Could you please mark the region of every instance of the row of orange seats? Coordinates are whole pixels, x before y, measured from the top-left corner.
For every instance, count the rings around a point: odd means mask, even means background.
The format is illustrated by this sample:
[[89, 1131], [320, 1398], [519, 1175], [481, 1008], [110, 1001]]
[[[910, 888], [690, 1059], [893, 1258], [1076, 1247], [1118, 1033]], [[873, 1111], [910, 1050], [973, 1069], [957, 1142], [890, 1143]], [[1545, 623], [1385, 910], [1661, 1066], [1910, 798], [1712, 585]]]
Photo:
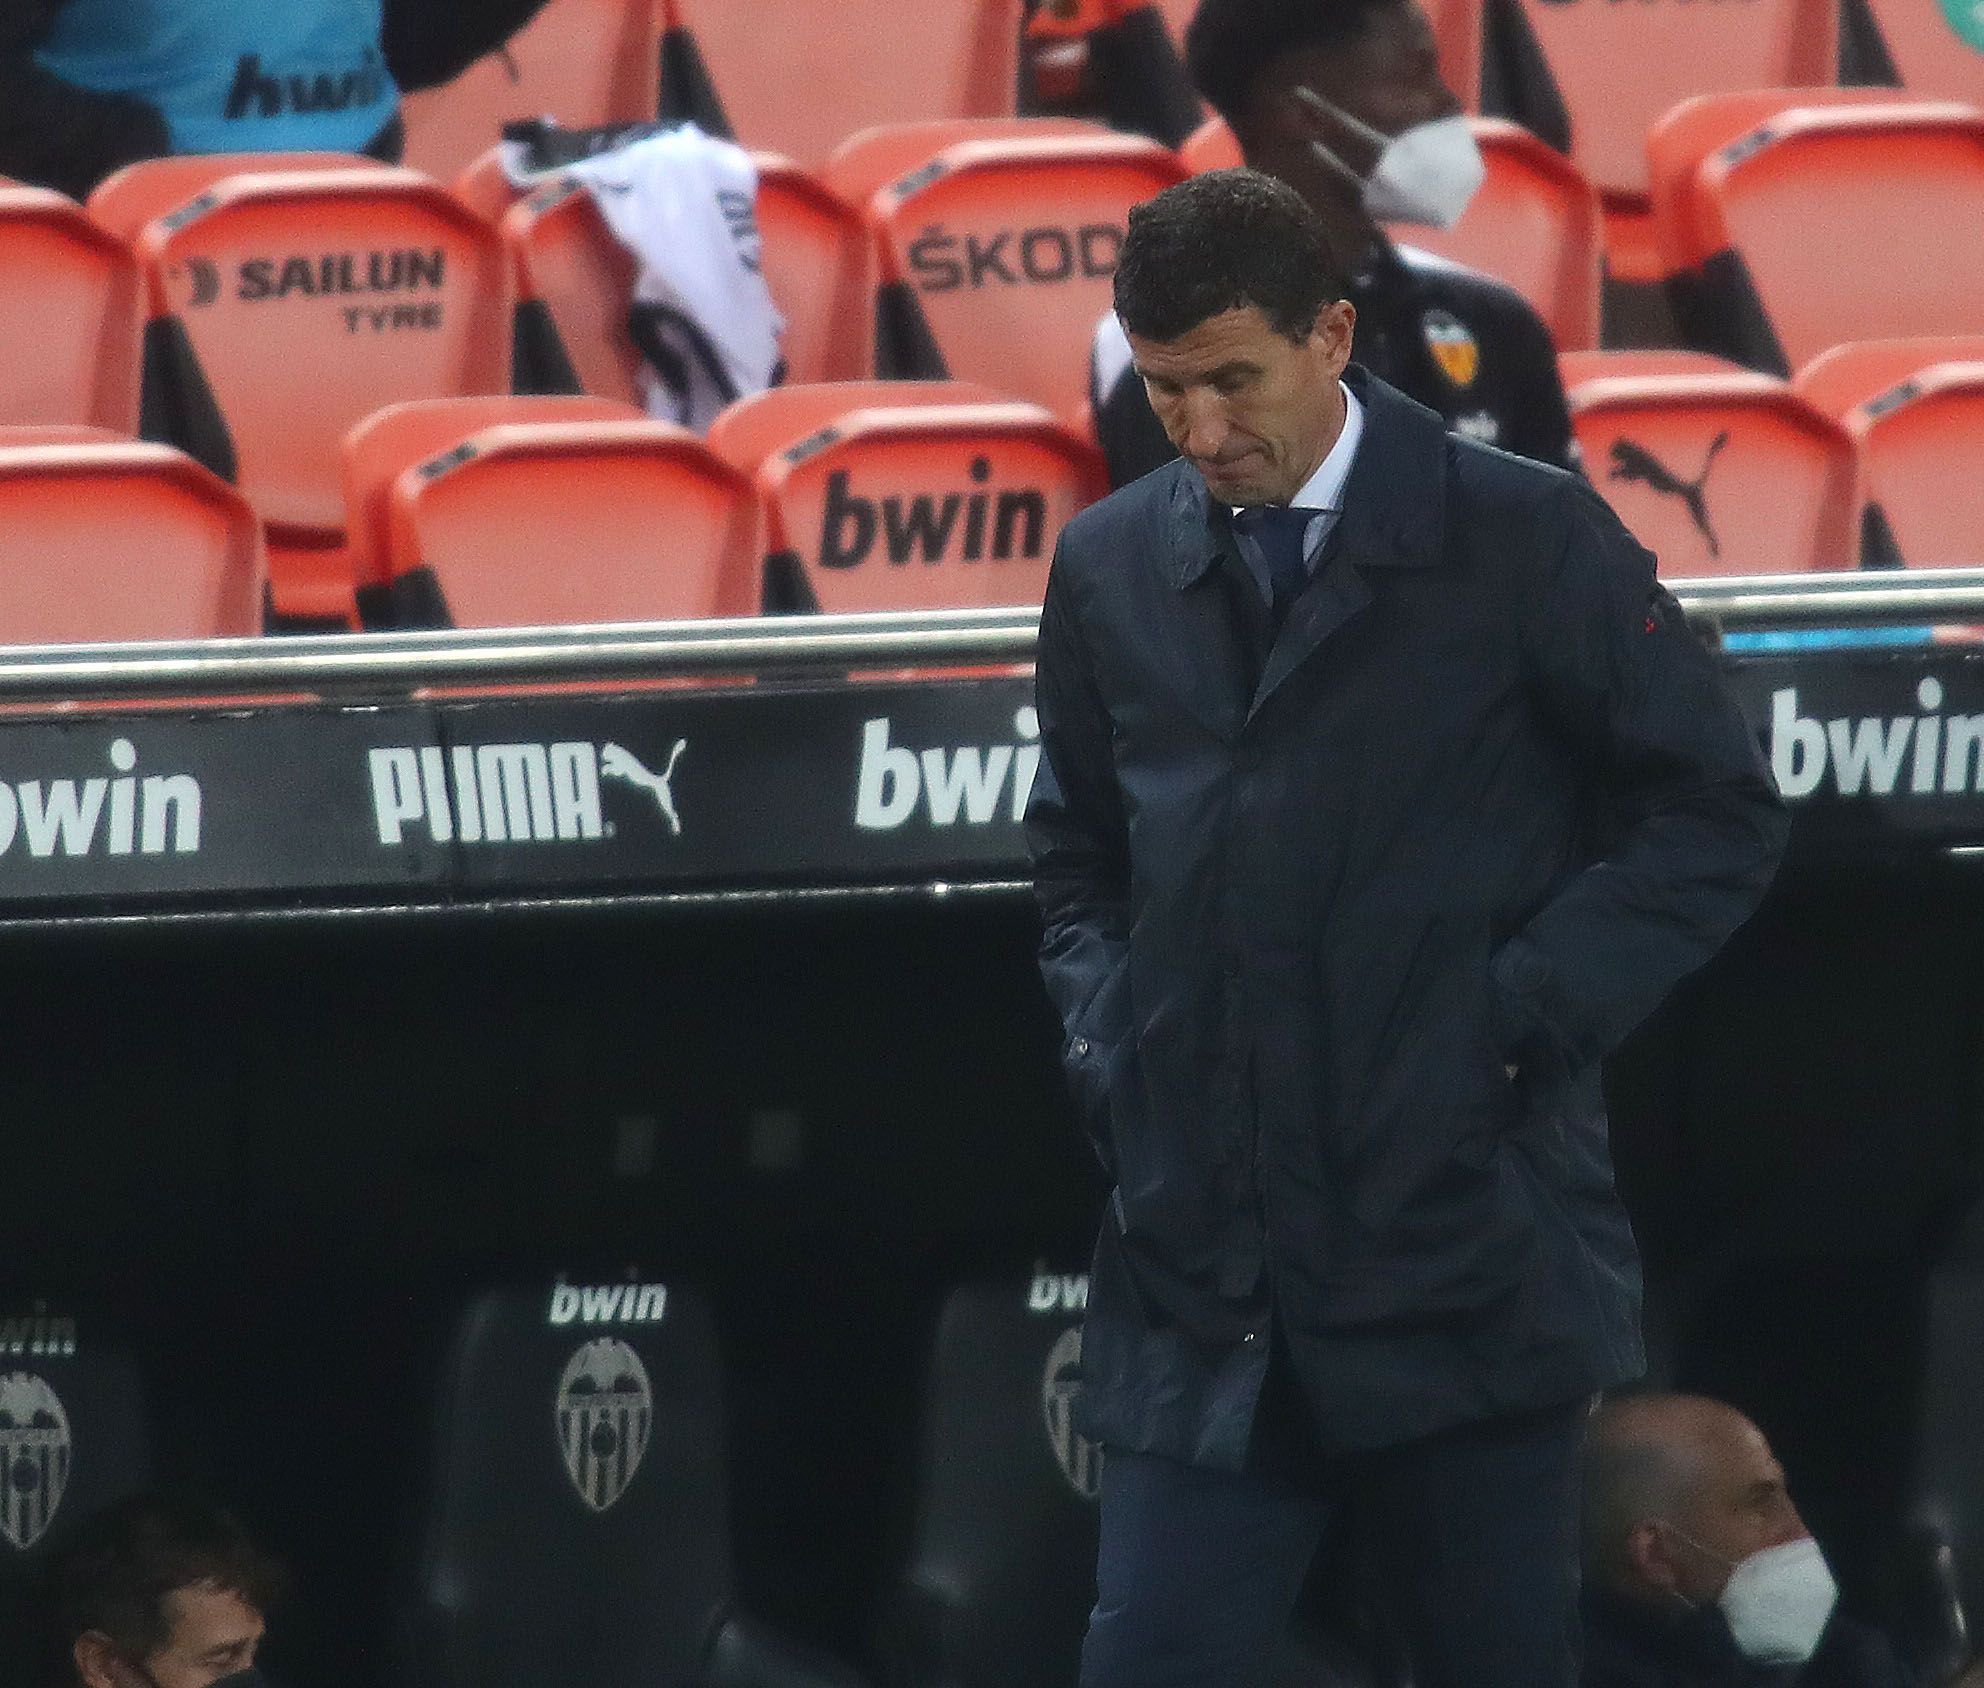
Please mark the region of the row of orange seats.
[[1970, 337], [1860, 342], [1824, 352], [1788, 383], [1702, 354], [1657, 351], [1566, 354], [1562, 361], [1574, 426], [1590, 478], [1636, 535], [1658, 555], [1663, 576], [1748, 575], [1875, 567], [1977, 566], [1984, 558], [1984, 333]]
[[[466, 397], [393, 405], [360, 422], [342, 444], [343, 571], [375, 625], [471, 627], [688, 618], [779, 611], [899, 610], [1039, 603], [1056, 535], [1105, 485], [1094, 447], [1047, 412], [964, 383], [874, 382], [779, 388], [730, 407], [705, 441], [614, 401], [577, 397]], [[1690, 353], [1584, 353], [1565, 359], [1575, 423], [1595, 483], [1673, 577], [1971, 563], [1984, 554], [1984, 482], [1974, 471], [1984, 420], [1984, 335], [1972, 340], [1863, 343], [1830, 352], [1789, 384]], [[261, 628], [266, 575], [261, 525], [243, 494], [172, 449], [75, 427], [0, 431], [0, 642], [245, 635]]]
[[[826, 7], [806, 0], [553, 0], [527, 31], [449, 86], [408, 101], [409, 163], [447, 179], [491, 143], [504, 121], [550, 114], [571, 127], [683, 114], [714, 101], [743, 143], [818, 165], [844, 137], [879, 123], [1013, 114], [1021, 0], [921, 0], [915, 7], [861, 0]], [[1844, 80], [1902, 87], [1911, 97], [1984, 103], [1984, 43], [1951, 0], [1743, 0], [1742, 4], [1615, 3], [1611, 0], [1427, 0], [1446, 78], [1473, 111], [1493, 83], [1495, 107], [1560, 145], [1604, 197], [1614, 273], [1646, 279], [1657, 262], [1648, 219], [1653, 194], [1643, 141], [1657, 117], [1691, 95], [1777, 86], [1823, 88]], [[1180, 40], [1197, 0], [1157, 0]]]
[[[475, 396], [394, 404], [360, 421], [341, 444], [340, 520], [347, 541], [327, 557], [377, 626], [472, 627], [638, 621], [820, 610], [845, 612], [1039, 603], [1058, 531], [1107, 485], [1098, 452], [1047, 412], [964, 382], [869, 383], [778, 388], [729, 407], [706, 440], [614, 401], [577, 396]], [[0, 643], [244, 636], [262, 631], [268, 571], [263, 525], [244, 494], [176, 450], [80, 426], [0, 428]]]

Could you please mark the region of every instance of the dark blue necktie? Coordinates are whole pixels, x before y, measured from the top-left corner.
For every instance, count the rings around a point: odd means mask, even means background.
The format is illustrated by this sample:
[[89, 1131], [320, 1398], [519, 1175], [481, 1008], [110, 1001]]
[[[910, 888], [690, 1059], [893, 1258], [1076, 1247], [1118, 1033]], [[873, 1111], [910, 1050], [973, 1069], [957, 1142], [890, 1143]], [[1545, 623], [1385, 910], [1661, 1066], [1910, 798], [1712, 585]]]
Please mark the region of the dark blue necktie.
[[1268, 568], [1271, 593], [1271, 613], [1277, 628], [1310, 577], [1306, 565], [1306, 534], [1317, 510], [1291, 507], [1264, 506], [1245, 509], [1240, 516], [1241, 526], [1257, 543]]

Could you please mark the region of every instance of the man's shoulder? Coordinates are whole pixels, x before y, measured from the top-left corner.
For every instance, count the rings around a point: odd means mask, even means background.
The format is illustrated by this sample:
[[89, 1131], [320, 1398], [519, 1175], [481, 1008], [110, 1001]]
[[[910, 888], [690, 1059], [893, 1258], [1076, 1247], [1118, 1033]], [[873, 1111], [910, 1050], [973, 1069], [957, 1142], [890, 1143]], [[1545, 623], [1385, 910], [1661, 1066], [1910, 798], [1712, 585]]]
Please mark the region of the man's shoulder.
[[1538, 312], [1523, 295], [1505, 281], [1460, 262], [1410, 245], [1397, 245], [1394, 250], [1420, 292], [1434, 297], [1439, 303], [1470, 324], [1487, 323], [1532, 326], [1540, 333], [1547, 332]]
[[1088, 554], [1108, 546], [1169, 517], [1185, 477], [1196, 474], [1182, 459], [1174, 459], [1111, 493], [1075, 515], [1061, 532], [1062, 552]]

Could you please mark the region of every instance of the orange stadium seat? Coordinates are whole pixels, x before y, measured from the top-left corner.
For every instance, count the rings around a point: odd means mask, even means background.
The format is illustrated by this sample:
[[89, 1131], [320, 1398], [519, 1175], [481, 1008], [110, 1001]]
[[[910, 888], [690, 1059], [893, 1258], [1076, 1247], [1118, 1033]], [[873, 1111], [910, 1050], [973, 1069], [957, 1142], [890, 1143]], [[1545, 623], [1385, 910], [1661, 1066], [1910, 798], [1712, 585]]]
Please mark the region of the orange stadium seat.
[[787, 385], [748, 397], [726, 408], [706, 436], [709, 447], [744, 472], [755, 475], [765, 460], [775, 453], [805, 444], [853, 410], [924, 405], [947, 406], [1003, 402], [1000, 393], [975, 383], [934, 380], [926, 381], [864, 381]]
[[1087, 399], [1088, 355], [1096, 321], [1111, 304], [1111, 282], [1129, 208], [1185, 176], [1177, 155], [1151, 141], [1127, 136], [965, 142], [945, 150], [925, 168], [875, 193], [869, 209], [883, 247], [883, 278], [897, 322], [919, 317], [944, 368], [895, 347], [884, 360], [884, 374], [944, 374], [981, 383], [1042, 405], [1073, 422]]
[[[842, 612], [1040, 603], [1056, 535], [1075, 512], [1107, 491], [1106, 471], [1095, 449], [1039, 407], [1013, 403], [895, 404], [886, 383], [870, 393], [885, 402], [842, 411], [823, 427], [820, 414], [834, 401], [767, 403], [764, 415], [733, 417], [724, 439], [730, 451], [757, 457], [756, 482], [767, 508], [771, 595], [775, 607]], [[785, 443], [765, 450], [783, 421]]]
[[826, 7], [813, 0], [671, 0], [678, 18], [698, 48], [734, 133], [748, 147], [773, 149], [808, 165], [819, 164], [844, 138], [872, 125], [934, 118], [1004, 116], [1015, 112], [1022, 0], [922, 0], [907, 6], [888, 0], [848, 0]]
[[98, 440], [0, 446], [0, 643], [42, 643], [250, 636], [262, 629], [265, 574], [263, 545], [255, 514], [240, 493], [176, 450], [146, 442]]
[[1884, 393], [1934, 364], [1984, 360], [1984, 335], [1862, 341], [1837, 346], [1819, 355], [1798, 372], [1793, 384], [1801, 396], [1827, 414], [1841, 418], [1856, 407]]
[[1822, 88], [1756, 88], [1692, 96], [1664, 112], [1649, 128], [1645, 142], [1653, 233], [1662, 273], [1670, 274], [1700, 260], [1703, 222], [1699, 209], [1698, 177], [1704, 161], [1718, 150], [1786, 111], [1802, 107], [1891, 105], [1901, 98], [1895, 89], [1876, 87]]
[[1688, 274], [1676, 279], [1676, 304], [1695, 343], [1783, 375], [1846, 340], [1974, 333], [1984, 329], [1975, 279], [1984, 272], [1984, 114], [1952, 104], [1793, 108], [1714, 151], [1697, 174], [1700, 226]]
[[385, 167], [379, 161], [355, 154], [283, 152], [179, 155], [140, 161], [123, 167], [104, 179], [90, 194], [86, 206], [92, 217], [121, 240], [133, 244], [146, 223], [176, 210], [229, 176], [290, 171], [378, 170]]
[[392, 485], [407, 468], [440, 456], [483, 429], [506, 424], [640, 420], [644, 414], [634, 405], [588, 396], [534, 396], [490, 395], [410, 401], [388, 406], [362, 419], [344, 436], [342, 460], [347, 539], [345, 555], [362, 604], [390, 584], [388, 508]]
[[388, 494], [388, 529], [394, 592], [406, 622], [468, 627], [630, 621], [756, 614], [760, 606], [763, 561], [761, 508], [749, 482], [684, 429], [646, 418], [620, 421], [508, 424], [481, 430], [447, 452], [401, 473]]
[[[1463, 100], [1470, 111], [1479, 110], [1484, 9], [1482, 0], [1426, 0], [1426, 8], [1433, 26], [1442, 74], [1449, 87]], [[1187, 28], [1198, 7], [1199, 0], [1157, 0], [1181, 55]]]
[[659, 108], [664, 0], [551, 0], [527, 27], [500, 49], [482, 58], [445, 86], [410, 94], [403, 103], [407, 165], [449, 181], [498, 140], [505, 122], [549, 116], [568, 128], [654, 119]]
[[1588, 381], [1649, 376], [1675, 376], [1744, 373], [1741, 366], [1711, 354], [1675, 348], [1629, 348], [1621, 349], [1569, 351], [1559, 354], [1558, 365], [1561, 381], [1567, 391]]
[[455, 197], [469, 209], [492, 224], [499, 223], [511, 207], [526, 195], [526, 191], [513, 186], [504, 170], [501, 144], [497, 143], [481, 153], [453, 178], [449, 186]]
[[1085, 119], [1052, 117], [942, 118], [877, 126], [861, 130], [842, 142], [820, 168], [819, 175], [828, 187], [857, 208], [865, 205], [874, 192], [925, 164], [948, 147], [965, 140], [1000, 140], [1108, 134], [1105, 126]]
[[1609, 0], [1567, 5], [1560, 0], [1517, 0], [1509, 15], [1539, 51], [1504, 53], [1510, 113], [1551, 140], [1567, 117], [1570, 155], [1604, 196], [1613, 222], [1607, 239], [1616, 274], [1650, 280], [1657, 272], [1647, 214], [1648, 174], [1643, 140], [1654, 119], [1689, 95], [1717, 90], [1831, 84], [1837, 72], [1838, 0], [1753, 0], [1741, 5], [1614, 4]]
[[[873, 240], [857, 213], [806, 173], [771, 155], [755, 155], [760, 180], [757, 207], [766, 283], [786, 323], [783, 348], [789, 380], [861, 379], [873, 368], [875, 265]], [[638, 402], [640, 357], [626, 325], [636, 270], [632, 258], [609, 231], [587, 192], [575, 182], [557, 179], [511, 209], [501, 224], [517, 272], [521, 312], [545, 318], [558, 343], [550, 353], [551, 369], [532, 372], [549, 385], [560, 354], [585, 392]]]
[[1853, 442], [1841, 426], [1798, 399], [1785, 384], [1753, 372], [1618, 378], [1582, 383], [1569, 394], [1575, 431], [1589, 477], [1639, 539], [1657, 554], [1663, 578], [1726, 574], [1790, 573], [1851, 568], [1857, 557], [1856, 466]]
[[[1472, 125], [1487, 171], [1481, 191], [1455, 228], [1449, 231], [1395, 224], [1387, 231], [1395, 241], [1429, 251], [1496, 276], [1512, 285], [1543, 317], [1561, 349], [1584, 349], [1597, 345], [1603, 230], [1600, 198], [1572, 163], [1514, 123], [1476, 118]], [[1181, 158], [1194, 173], [1241, 164], [1240, 148], [1225, 123], [1215, 115], [1181, 147]]]
[[[1984, 18], [1964, 0], [1867, 0], [1874, 26], [1903, 87], [1917, 96], [1955, 99], [1984, 104]], [[1967, 15], [1968, 34], [1961, 33], [1955, 17], [1960, 7]]]
[[1984, 360], [1932, 364], [1847, 412], [1846, 426], [1859, 442], [1867, 503], [1865, 563], [1875, 565], [1976, 567], [1984, 563], [1984, 476], [1979, 475], [1979, 442], [1984, 439]]
[[126, 247], [103, 230], [76, 204], [62, 195], [36, 188], [0, 187], [0, 338], [9, 353], [0, 363], [0, 423], [78, 423], [135, 433], [139, 411], [141, 293], [137, 267]]

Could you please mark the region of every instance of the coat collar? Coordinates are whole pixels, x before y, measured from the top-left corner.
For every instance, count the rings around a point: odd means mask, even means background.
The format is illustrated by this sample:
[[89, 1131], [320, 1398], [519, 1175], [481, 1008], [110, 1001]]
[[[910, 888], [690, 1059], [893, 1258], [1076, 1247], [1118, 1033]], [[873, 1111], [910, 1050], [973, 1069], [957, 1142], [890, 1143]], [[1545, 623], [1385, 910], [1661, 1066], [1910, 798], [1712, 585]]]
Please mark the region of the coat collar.
[[[1332, 547], [1358, 567], [1427, 567], [1439, 561], [1443, 521], [1446, 432], [1441, 418], [1353, 363], [1343, 378], [1365, 408], [1365, 432], [1345, 489], [1343, 511], [1332, 537]], [[1227, 508], [1209, 498], [1202, 476], [1182, 464], [1175, 472], [1170, 509], [1170, 577], [1180, 591], [1200, 580], [1223, 552], [1237, 552]]]

